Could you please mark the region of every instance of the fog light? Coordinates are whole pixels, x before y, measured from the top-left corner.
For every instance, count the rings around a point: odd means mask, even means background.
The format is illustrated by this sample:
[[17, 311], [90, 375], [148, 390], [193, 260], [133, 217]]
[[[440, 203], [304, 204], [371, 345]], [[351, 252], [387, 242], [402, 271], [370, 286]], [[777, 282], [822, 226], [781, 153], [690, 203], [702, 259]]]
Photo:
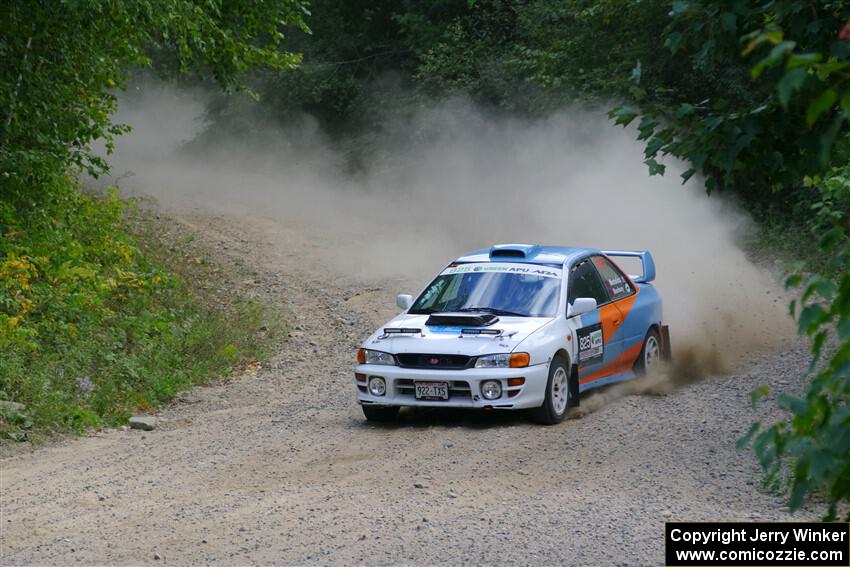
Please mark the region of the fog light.
[[500, 381], [490, 380], [482, 383], [481, 388], [482, 394], [485, 399], [491, 400], [496, 399], [500, 397], [502, 393], [502, 387]]
[[369, 379], [368, 387], [371, 394], [375, 396], [384, 396], [386, 392], [386, 384], [384, 378], [374, 376]]

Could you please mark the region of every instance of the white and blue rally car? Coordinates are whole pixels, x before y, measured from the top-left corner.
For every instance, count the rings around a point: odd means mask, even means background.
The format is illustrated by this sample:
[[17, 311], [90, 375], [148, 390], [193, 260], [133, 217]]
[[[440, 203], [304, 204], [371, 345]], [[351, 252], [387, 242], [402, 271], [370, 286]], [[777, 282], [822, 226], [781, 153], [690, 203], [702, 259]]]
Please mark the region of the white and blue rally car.
[[[536, 420], [547, 425], [562, 421], [569, 407], [578, 405], [580, 391], [632, 378], [670, 356], [669, 330], [662, 320], [662, 299], [651, 282], [655, 276], [655, 264], [649, 251], [603, 251], [595, 249], [511, 244], [473, 251], [446, 266], [415, 300], [409, 295], [398, 295], [397, 304], [404, 311], [368, 338], [358, 352], [355, 381], [358, 400], [368, 420], [391, 421], [403, 406], [497, 409], [531, 409]], [[641, 261], [642, 275], [630, 277], [611, 258], [634, 257]]]

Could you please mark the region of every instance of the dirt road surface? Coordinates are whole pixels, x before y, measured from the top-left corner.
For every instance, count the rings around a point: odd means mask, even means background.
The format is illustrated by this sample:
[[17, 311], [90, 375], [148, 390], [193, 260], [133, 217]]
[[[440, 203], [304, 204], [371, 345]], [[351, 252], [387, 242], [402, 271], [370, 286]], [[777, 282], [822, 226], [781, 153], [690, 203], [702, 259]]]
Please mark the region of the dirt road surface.
[[517, 414], [432, 412], [403, 414], [397, 425], [367, 425], [354, 399], [352, 377], [353, 351], [372, 329], [394, 314], [394, 293], [414, 290], [423, 282], [371, 281], [349, 277], [314, 253], [320, 245], [267, 218], [197, 213], [180, 216], [227, 265], [253, 274], [237, 292], [260, 295], [282, 306], [295, 331], [267, 367], [223, 384], [196, 389], [160, 412], [160, 428], [151, 432], [107, 430], [29, 450], [7, 451], [0, 463], [0, 564], [94, 564], [515, 565], [660, 565], [665, 520], [790, 520], [781, 500], [759, 488], [760, 472], [750, 452], [735, 452], [734, 443], [750, 424], [749, 392], [760, 383], [783, 388], [797, 381], [807, 362], [804, 349], [757, 356], [737, 375], [711, 378], [661, 397], [631, 396], [614, 400], [594, 412], [553, 427], [539, 427]]

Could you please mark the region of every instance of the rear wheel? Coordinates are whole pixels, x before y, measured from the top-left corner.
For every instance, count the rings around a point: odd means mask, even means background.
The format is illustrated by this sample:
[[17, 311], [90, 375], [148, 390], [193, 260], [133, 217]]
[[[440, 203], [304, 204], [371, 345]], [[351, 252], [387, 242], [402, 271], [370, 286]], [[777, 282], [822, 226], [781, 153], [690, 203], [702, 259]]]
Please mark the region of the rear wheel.
[[662, 361], [662, 352], [659, 334], [655, 328], [651, 328], [646, 335], [643, 346], [635, 366], [636, 373], [644, 374], [651, 370], [656, 368]]
[[397, 418], [400, 408], [397, 406], [381, 406], [361, 405], [365, 417], [368, 421], [385, 422], [392, 421]]
[[569, 385], [569, 371], [567, 363], [562, 358], [554, 358], [550, 366], [549, 375], [546, 388], [546, 393], [543, 405], [533, 411], [532, 416], [536, 422], [546, 425], [553, 425], [562, 422], [567, 412], [570, 400]]

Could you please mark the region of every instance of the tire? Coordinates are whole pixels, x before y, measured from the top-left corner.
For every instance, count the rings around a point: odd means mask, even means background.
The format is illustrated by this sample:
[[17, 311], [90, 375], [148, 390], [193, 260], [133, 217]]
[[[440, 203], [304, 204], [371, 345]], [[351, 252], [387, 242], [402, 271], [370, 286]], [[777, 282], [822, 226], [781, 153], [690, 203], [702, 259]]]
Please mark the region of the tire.
[[397, 406], [382, 406], [362, 405], [362, 410], [365, 417], [368, 421], [381, 422], [388, 422], [393, 421], [397, 418], [400, 408]]
[[532, 411], [532, 418], [537, 422], [544, 425], [555, 425], [563, 421], [570, 406], [570, 394], [569, 390], [570, 372], [568, 364], [563, 358], [554, 358], [550, 366], [546, 389], [546, 393], [543, 405]]
[[646, 374], [648, 370], [659, 367], [657, 366], [663, 362], [664, 354], [661, 347], [660, 336], [657, 330], [653, 326], [647, 333], [641, 351], [635, 364], [635, 372], [641, 375]]

